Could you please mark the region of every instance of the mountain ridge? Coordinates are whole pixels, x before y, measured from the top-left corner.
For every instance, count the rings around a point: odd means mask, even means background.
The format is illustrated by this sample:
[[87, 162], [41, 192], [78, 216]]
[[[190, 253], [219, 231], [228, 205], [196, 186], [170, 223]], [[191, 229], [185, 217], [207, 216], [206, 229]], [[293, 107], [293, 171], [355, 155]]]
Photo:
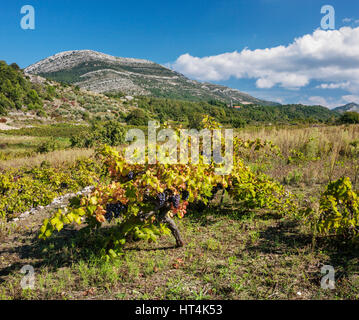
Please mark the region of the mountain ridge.
[[345, 105], [337, 107], [331, 110], [341, 113], [348, 112], [359, 112], [359, 104], [352, 102]]
[[196, 101], [205, 100], [218, 100], [229, 104], [232, 101], [237, 104], [280, 105], [279, 103], [261, 100], [235, 89], [220, 85], [192, 80], [179, 73], [164, 66], [148, 60], [142, 59], [116, 57], [91, 50], [73, 50], [61, 52], [41, 60], [40, 61], [25, 68], [25, 73], [39, 75], [52, 80], [69, 83], [91, 91], [101, 93], [112, 92], [110, 93], [122, 92], [133, 95], [145, 95], [159, 97], [164, 97]]

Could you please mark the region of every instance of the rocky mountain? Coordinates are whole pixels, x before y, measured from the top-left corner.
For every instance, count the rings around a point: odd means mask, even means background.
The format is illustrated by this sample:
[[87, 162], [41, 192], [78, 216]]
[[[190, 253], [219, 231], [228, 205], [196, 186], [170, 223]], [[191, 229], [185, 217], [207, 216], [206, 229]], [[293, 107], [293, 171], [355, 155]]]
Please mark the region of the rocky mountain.
[[347, 104], [333, 109], [333, 111], [336, 111], [340, 113], [349, 112], [359, 112], [359, 104], [353, 103], [349, 103]]
[[58, 53], [34, 64], [25, 69], [25, 73], [43, 76], [52, 80], [69, 83], [94, 92], [101, 93], [111, 92], [112, 93], [122, 92], [128, 95], [147, 95], [177, 99], [182, 99], [195, 101], [204, 100], [217, 100], [228, 103], [232, 100], [234, 104], [279, 105], [277, 103], [260, 100], [238, 90], [219, 85], [208, 83], [204, 83], [188, 79], [183, 75], [151, 61], [131, 58], [120, 58], [105, 54], [89, 50], [79, 50]]

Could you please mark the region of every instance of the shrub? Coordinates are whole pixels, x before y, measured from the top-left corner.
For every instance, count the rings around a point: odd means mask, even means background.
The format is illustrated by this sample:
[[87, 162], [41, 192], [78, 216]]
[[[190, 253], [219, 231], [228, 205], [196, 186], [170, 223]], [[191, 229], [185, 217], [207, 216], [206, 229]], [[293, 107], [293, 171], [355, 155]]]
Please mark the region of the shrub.
[[340, 117], [339, 121], [342, 123], [347, 124], [358, 124], [359, 122], [359, 113], [355, 112], [346, 112]]
[[136, 126], [146, 125], [148, 121], [148, 117], [144, 111], [140, 109], [136, 109], [130, 112], [130, 113], [126, 118], [126, 122], [131, 125], [138, 125]]
[[19, 69], [21, 68], [17, 65], [19, 64], [13, 63], [9, 66], [11, 67], [17, 71], [21, 70]]
[[201, 113], [195, 112], [197, 113], [191, 114], [188, 117], [188, 127], [191, 129], [195, 129], [199, 130], [203, 129], [203, 124], [202, 122], [203, 116]]
[[346, 239], [353, 240], [357, 240], [359, 233], [359, 202], [358, 193], [352, 190], [352, 185], [350, 179], [347, 177], [343, 177], [333, 182], [329, 183], [325, 191], [320, 198], [319, 207], [316, 211], [308, 208], [305, 213], [310, 215], [313, 229], [323, 235], [331, 235], [340, 236]]
[[110, 121], [93, 123], [91, 127], [90, 133], [84, 133], [77, 135], [75, 135], [70, 138], [72, 147], [92, 147], [98, 144], [106, 144], [112, 146], [116, 146], [122, 144], [125, 140], [126, 129], [117, 121], [111, 120]]
[[59, 145], [55, 139], [51, 138], [51, 139], [45, 142], [40, 144], [37, 149], [36, 151], [40, 153], [45, 153], [57, 150], [59, 149]]

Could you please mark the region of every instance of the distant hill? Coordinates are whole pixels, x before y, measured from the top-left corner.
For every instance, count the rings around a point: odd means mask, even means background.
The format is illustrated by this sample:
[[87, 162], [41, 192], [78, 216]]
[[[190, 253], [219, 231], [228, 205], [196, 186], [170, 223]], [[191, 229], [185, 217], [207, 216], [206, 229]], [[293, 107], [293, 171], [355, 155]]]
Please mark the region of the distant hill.
[[246, 106], [237, 110], [235, 110], [238, 115], [248, 123], [261, 123], [284, 124], [293, 123], [324, 122], [333, 121], [338, 118], [340, 114], [325, 107], [321, 106], [310, 106], [298, 104], [293, 104], [289, 105], [283, 105], [270, 107], [264, 106]]
[[32, 65], [25, 69], [26, 73], [39, 75], [52, 80], [77, 85], [82, 88], [99, 93], [114, 93], [121, 92], [131, 95], [139, 95], [195, 101], [205, 101], [216, 100], [227, 103], [231, 102], [238, 104], [279, 105], [277, 103], [260, 100], [238, 90], [219, 85], [208, 83], [203, 83], [188, 79], [183, 75], [151, 61], [129, 58], [119, 58], [105, 54], [89, 50], [79, 50], [58, 53]]
[[162, 121], [169, 120], [185, 121], [186, 118], [190, 119], [194, 117], [201, 118], [204, 113], [212, 116], [221, 123], [235, 127], [240, 127], [249, 124], [283, 124], [316, 123], [334, 122], [340, 115], [339, 113], [332, 111], [325, 107], [319, 106], [290, 105], [270, 106], [247, 105], [239, 109], [226, 107], [224, 104], [218, 103], [211, 104], [204, 102], [195, 102], [183, 101], [149, 97], [138, 98], [138, 107], [147, 113], [156, 117]]
[[349, 103], [345, 105], [335, 108], [332, 110], [340, 113], [349, 112], [359, 112], [359, 104], [353, 103]]
[[93, 121], [108, 120], [115, 120], [132, 125], [146, 125], [149, 119], [156, 119], [162, 122], [170, 120], [185, 124], [195, 124], [205, 115], [209, 115], [225, 125], [236, 128], [251, 124], [257, 125], [268, 124], [333, 123], [341, 114], [321, 106], [286, 105], [266, 106], [254, 104], [245, 104], [240, 108], [230, 108], [227, 103], [216, 100], [191, 101], [184, 99], [173, 99], [142, 95], [135, 98], [121, 95], [106, 95], [81, 89], [73, 85], [61, 84], [30, 73], [25, 76], [16, 64], [9, 66], [4, 62], [0, 62], [0, 115], [5, 116], [7, 125], [13, 125], [19, 127], [26, 125], [47, 124], [62, 122], [84, 123]]

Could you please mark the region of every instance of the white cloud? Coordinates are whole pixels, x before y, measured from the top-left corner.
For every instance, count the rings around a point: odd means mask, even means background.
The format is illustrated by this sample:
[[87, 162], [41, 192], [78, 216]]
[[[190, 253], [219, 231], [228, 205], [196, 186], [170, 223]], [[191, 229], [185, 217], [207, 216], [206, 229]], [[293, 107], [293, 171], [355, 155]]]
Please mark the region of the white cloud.
[[344, 23], [349, 23], [354, 19], [350, 18], [345, 18], [341, 21]]
[[240, 52], [235, 51], [207, 57], [194, 57], [187, 53], [182, 55], [172, 64], [172, 68], [190, 77], [200, 80], [215, 81], [226, 80], [231, 77], [256, 79], [257, 88], [271, 88], [277, 85], [289, 89], [305, 87], [313, 80], [329, 83], [333, 86], [337, 84], [347, 83], [346, 89], [351, 93], [359, 93], [359, 28], [343, 27], [338, 30], [330, 30], [326, 31], [317, 29], [312, 34], [308, 34], [296, 39], [289, 45], [263, 49], [250, 50], [246, 48]]
[[350, 86], [350, 82], [348, 80], [347, 82], [335, 83], [323, 83], [316, 87], [316, 88], [325, 89], [345, 89], [349, 87]]
[[310, 96], [308, 100], [313, 104], [325, 106], [329, 105], [328, 104], [325, 98], [318, 96], [312, 96], [311, 98]]
[[319, 105], [332, 109], [336, 107], [341, 106], [347, 103], [343, 98], [324, 97], [320, 96], [311, 96], [304, 99], [299, 100], [299, 104], [300, 103], [304, 105]]

